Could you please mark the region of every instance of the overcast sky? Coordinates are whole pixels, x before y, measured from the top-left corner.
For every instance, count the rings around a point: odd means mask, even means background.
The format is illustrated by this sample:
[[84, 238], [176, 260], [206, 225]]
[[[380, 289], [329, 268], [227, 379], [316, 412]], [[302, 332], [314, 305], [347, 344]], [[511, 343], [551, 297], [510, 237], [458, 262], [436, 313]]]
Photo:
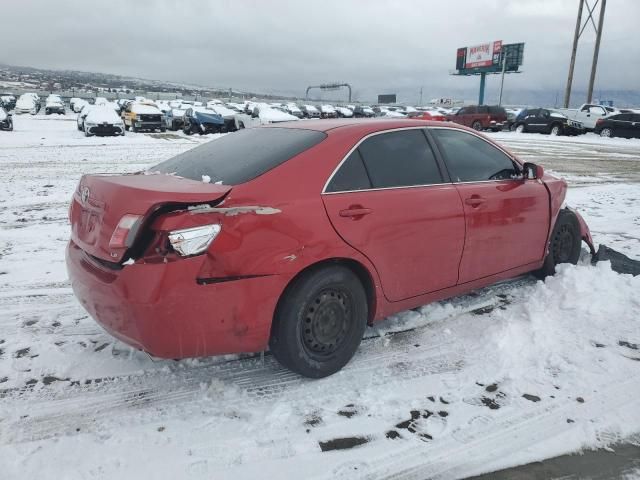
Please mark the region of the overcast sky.
[[[526, 42], [523, 74], [510, 76], [507, 81], [524, 89], [562, 89], [565, 85], [578, 0], [396, 0], [390, 1], [368, 0], [236, 0], [230, 1], [134, 0], [4, 0], [2, 10], [3, 47], [0, 51], [0, 63], [58, 69], [76, 69], [274, 93], [303, 94], [307, 85], [339, 80], [352, 83], [357, 97], [371, 96], [372, 92], [418, 91], [423, 85], [426, 96], [443, 96], [453, 89], [477, 88], [477, 78], [451, 77], [457, 48], [499, 39], [506, 43]], [[595, 88], [636, 89], [640, 86], [640, 0], [608, 0]], [[595, 35], [589, 25], [579, 47], [574, 88], [586, 88]]]

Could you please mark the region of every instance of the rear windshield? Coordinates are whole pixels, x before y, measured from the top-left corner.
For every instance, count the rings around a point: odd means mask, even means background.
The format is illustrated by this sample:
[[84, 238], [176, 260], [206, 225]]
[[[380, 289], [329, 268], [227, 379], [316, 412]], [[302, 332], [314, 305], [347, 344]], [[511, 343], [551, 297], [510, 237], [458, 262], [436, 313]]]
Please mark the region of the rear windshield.
[[182, 177], [200, 181], [206, 176], [210, 177], [211, 183], [220, 182], [226, 185], [235, 185], [249, 181], [272, 169], [317, 144], [326, 138], [326, 133], [312, 130], [272, 127], [245, 129], [229, 134], [188, 151], [152, 167], [150, 171], [177, 175]]

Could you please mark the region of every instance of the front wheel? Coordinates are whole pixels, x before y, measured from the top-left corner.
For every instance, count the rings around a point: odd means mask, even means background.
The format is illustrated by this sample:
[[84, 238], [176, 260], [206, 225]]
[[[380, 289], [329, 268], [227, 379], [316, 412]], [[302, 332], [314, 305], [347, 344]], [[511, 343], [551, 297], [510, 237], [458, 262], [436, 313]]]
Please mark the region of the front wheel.
[[556, 125], [553, 125], [550, 131], [550, 135], [554, 136], [558, 136], [561, 135], [562, 131], [562, 129], [560, 125], [554, 124]]
[[549, 242], [547, 254], [542, 268], [534, 273], [543, 280], [546, 276], [554, 275], [556, 265], [563, 263], [577, 264], [580, 254], [581, 242], [581, 238], [579, 222], [574, 213], [567, 209], [562, 209], [559, 213]]
[[525, 131], [525, 125], [523, 124], [518, 124], [515, 129], [516, 132], [519, 133], [524, 133]]
[[359, 279], [351, 270], [342, 266], [332, 266], [308, 271], [295, 280], [286, 290], [279, 302], [274, 319], [269, 346], [276, 359], [284, 366], [297, 373], [310, 378], [322, 378], [335, 373], [348, 363], [355, 353], [362, 338], [366, 324], [368, 313], [367, 296]]

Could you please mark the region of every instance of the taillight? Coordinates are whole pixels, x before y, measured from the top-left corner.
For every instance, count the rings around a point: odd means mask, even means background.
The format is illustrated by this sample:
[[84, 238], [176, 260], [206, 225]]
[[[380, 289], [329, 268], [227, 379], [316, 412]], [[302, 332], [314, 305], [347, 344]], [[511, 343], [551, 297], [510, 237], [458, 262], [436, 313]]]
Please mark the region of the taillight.
[[182, 256], [190, 256], [202, 253], [206, 250], [221, 230], [220, 224], [211, 224], [202, 226], [178, 230], [170, 231], [168, 237], [170, 244], [177, 253]]
[[126, 214], [121, 218], [112, 235], [109, 244], [109, 248], [128, 248], [133, 240], [133, 238], [129, 238], [130, 234], [134, 236], [142, 216], [138, 215]]
[[596, 124], [596, 126], [601, 124], [605, 121], [602, 119], [597, 119]]

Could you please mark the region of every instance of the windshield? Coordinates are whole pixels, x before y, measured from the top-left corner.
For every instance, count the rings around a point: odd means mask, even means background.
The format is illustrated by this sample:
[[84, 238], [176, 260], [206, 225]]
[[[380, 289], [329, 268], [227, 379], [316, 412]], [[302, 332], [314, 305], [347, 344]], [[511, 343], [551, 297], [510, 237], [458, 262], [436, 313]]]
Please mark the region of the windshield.
[[212, 183], [221, 182], [226, 185], [233, 185], [243, 183], [253, 179], [272, 169], [317, 144], [326, 138], [326, 134], [312, 130], [285, 128], [254, 128], [239, 131], [190, 150], [151, 168], [150, 172], [173, 174], [195, 180], [200, 180], [205, 176], [209, 177]]

